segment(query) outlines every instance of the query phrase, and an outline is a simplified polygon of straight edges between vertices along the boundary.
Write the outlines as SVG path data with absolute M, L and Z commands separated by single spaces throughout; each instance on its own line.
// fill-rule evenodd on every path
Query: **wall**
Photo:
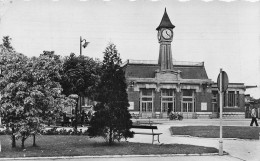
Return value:
M 128 98 L 129 102 L 134 102 L 134 110 L 130 110 L 130 114 L 131 112 L 132 111 L 140 111 L 139 108 L 139 91 L 133 91 L 133 88 L 129 88 L 128 91 Z
M 196 95 L 196 112 L 212 112 L 212 104 L 211 102 L 212 94 L 204 90 L 201 92 L 197 92 Z M 201 110 L 201 102 L 203 102 L 207 103 L 207 110 Z

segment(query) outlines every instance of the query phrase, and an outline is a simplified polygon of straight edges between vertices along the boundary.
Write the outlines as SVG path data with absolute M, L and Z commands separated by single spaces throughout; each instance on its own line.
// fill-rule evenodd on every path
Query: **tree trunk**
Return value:
M 34 133 L 33 136 L 33 147 L 36 147 L 36 137 Z
M 75 125 L 74 129 L 77 134 L 77 127 L 78 113 L 78 108 L 80 99 L 79 98 L 81 97 L 78 97 L 75 109 L 75 119 L 74 123 Z
M 112 134 L 113 134 L 111 129 L 110 127 L 109 138 L 109 145 L 111 145 L 113 141 L 112 138 Z
M 15 148 L 16 146 L 16 142 L 14 132 L 15 131 L 13 127 L 12 129 L 12 148 Z
M 24 138 L 26 137 L 22 137 L 22 144 L 21 148 L 24 149 L 25 149 L 24 143 L 26 139 Z

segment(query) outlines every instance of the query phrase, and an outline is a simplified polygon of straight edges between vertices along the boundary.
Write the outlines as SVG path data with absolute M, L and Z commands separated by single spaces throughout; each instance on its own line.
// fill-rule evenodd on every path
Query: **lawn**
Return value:
M 213 138 L 219 138 L 220 131 L 220 127 L 218 126 L 184 126 L 182 127 L 171 127 L 170 130 L 172 135 L 186 135 L 198 137 Z M 258 140 L 259 138 L 260 127 L 256 127 L 236 126 L 223 126 L 223 138 L 230 138 L 249 139 L 254 139 Z
M 90 156 L 97 155 L 136 155 L 159 154 L 193 154 L 212 153 L 216 153 L 219 151 L 215 148 L 207 147 L 190 145 L 176 144 L 168 144 L 156 145 L 140 143 L 132 143 L 123 141 L 110 146 L 107 145 L 102 138 L 90 138 L 86 136 L 56 135 L 45 135 L 37 136 L 36 143 L 39 147 L 32 147 L 32 140 L 30 137 L 25 143 L 26 149 L 24 150 L 20 149 L 21 141 L 17 142 L 18 148 L 12 149 L 11 146 L 10 137 L 5 135 L 0 136 L 2 147 L 2 152 L 0 152 L 0 158 L 11 157 L 34 157 L 63 156 L 79 156 L 86 155 Z

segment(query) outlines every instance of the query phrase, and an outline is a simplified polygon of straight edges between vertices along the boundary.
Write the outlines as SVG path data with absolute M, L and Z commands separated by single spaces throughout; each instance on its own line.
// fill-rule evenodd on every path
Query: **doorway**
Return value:
M 183 116 L 183 118 L 190 119 L 191 119 L 194 112 L 193 105 L 193 103 L 191 102 L 183 102 L 182 105 L 182 109 L 181 109 Z

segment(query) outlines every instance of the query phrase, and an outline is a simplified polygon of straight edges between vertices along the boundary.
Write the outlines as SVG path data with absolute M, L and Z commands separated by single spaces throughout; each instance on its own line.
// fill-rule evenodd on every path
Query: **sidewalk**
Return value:
M 201 146 L 212 147 L 219 149 L 219 138 L 206 138 L 175 136 L 171 136 L 169 129 L 172 126 L 181 126 L 204 125 L 202 126 L 212 125 L 219 126 L 219 120 L 201 120 L 197 119 L 195 120 L 172 121 L 164 121 L 160 120 L 161 124 L 157 124 L 158 130 L 156 131 L 164 133 L 160 137 L 160 142 L 163 144 L 188 144 Z M 243 160 L 258 161 L 260 160 L 260 140 L 253 140 L 231 139 L 223 139 L 223 150 L 233 157 L 239 159 Z M 222 125 L 229 126 L 248 126 L 249 119 L 245 119 L 241 120 L 224 120 Z M 151 143 L 151 136 L 141 135 L 135 135 L 134 138 L 129 139 L 129 141 L 134 142 Z M 152 121 L 157 122 L 156 119 Z M 258 126 L 254 128 L 259 128 Z

